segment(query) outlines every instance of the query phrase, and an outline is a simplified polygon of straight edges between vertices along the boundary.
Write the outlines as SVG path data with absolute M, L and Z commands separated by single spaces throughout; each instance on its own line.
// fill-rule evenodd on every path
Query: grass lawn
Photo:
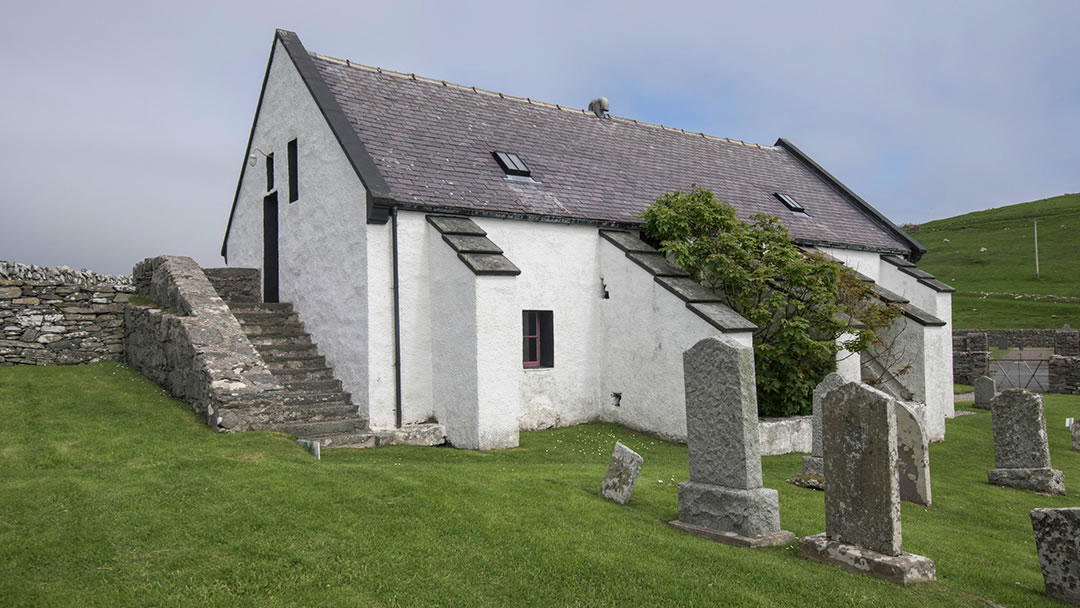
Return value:
M 1059 197 L 991 209 L 924 223 L 910 234 L 928 249 L 920 263 L 921 267 L 957 289 L 953 302 L 953 325 L 959 329 L 984 328 L 1059 328 L 1067 322 L 1075 328 L 1080 324 L 1080 270 L 1076 254 L 1076 244 L 1080 238 L 1080 194 L 1068 194 Z M 1034 219 L 1038 219 L 1039 278 L 1035 278 Z M 1048 295 L 1071 297 L 1068 301 L 1037 298 Z M 983 297 L 984 293 L 1016 294 Z
M 73 367 L 0 369 L 0 603 L 6 606 L 294 606 L 298 605 L 449 606 L 987 606 L 985 599 L 1009 606 L 1058 605 L 1045 598 L 1028 513 L 1032 507 L 1078 505 L 1080 453 L 1071 451 L 1063 418 L 1080 415 L 1080 397 L 1047 396 L 1046 407 L 1054 467 L 1064 470 L 1069 496 L 1053 498 L 986 485 L 986 470 L 993 466 L 990 414 L 982 412 L 948 421 L 948 441 L 932 446 L 933 508 L 903 504 L 904 549 L 936 560 L 939 583 L 905 588 L 797 558 L 794 547 L 749 550 L 713 543 L 678 532 L 665 524 L 677 515 L 676 483 L 687 479 L 687 449 L 602 423 L 522 435 L 520 448 L 486 453 L 434 448 L 393 447 L 367 451 L 327 450 L 318 462 L 287 437 L 273 433 L 214 434 L 181 403 L 125 367 L 113 363 Z M 823 494 L 783 483 L 800 470 L 800 454 L 763 458 L 765 485 L 779 490 L 782 526 L 800 536 L 824 531 Z M 616 438 L 642 454 L 646 463 L 629 506 L 600 500 L 596 493 Z

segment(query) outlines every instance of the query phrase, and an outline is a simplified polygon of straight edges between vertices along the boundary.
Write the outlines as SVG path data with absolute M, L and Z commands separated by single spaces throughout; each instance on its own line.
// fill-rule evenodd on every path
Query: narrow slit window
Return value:
M 553 367 L 553 346 L 552 311 L 545 311 L 527 310 L 523 312 L 522 320 L 523 368 L 536 368 Z
M 266 192 L 272 192 L 274 189 L 274 161 L 273 152 L 265 156 L 266 174 Z
M 531 176 L 531 171 L 520 158 L 516 154 L 496 151 L 492 153 L 496 160 L 507 175 L 527 177 Z
M 793 211 L 805 213 L 805 208 L 791 196 L 783 193 L 776 192 L 774 194 L 778 200 L 785 204 L 789 209 Z
M 299 199 L 298 177 L 297 140 L 293 139 L 288 142 L 288 159 L 289 187 L 289 203 L 295 202 Z

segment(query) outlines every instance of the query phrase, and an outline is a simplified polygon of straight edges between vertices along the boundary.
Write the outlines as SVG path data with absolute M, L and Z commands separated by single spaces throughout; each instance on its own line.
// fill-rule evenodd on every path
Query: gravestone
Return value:
M 802 475 L 824 477 L 822 454 L 822 429 L 821 402 L 827 393 L 844 384 L 846 380 L 839 374 L 834 372 L 826 376 L 815 388 L 813 392 L 812 427 L 812 451 L 810 456 L 803 457 Z
M 1075 451 L 1080 451 L 1080 419 L 1078 419 L 1073 421 L 1071 428 L 1072 442 L 1072 449 Z
M 639 454 L 617 441 L 612 455 L 609 466 L 601 484 L 600 495 L 620 504 L 627 504 L 629 500 L 644 460 Z
M 897 402 L 896 413 L 899 495 L 901 500 L 927 506 L 931 505 L 931 488 L 929 458 L 929 442 L 924 423 L 926 404 L 911 402 Z
M 991 405 L 996 469 L 988 471 L 989 484 L 1030 490 L 1051 495 L 1065 495 L 1063 472 L 1051 468 L 1045 419 L 1041 396 L 1019 388 L 1004 390 L 994 398 Z
M 754 547 L 782 544 L 794 539 L 794 534 L 780 529 L 777 491 L 762 487 L 753 348 L 725 336 L 706 338 L 684 353 L 684 373 L 690 481 L 678 485 L 679 520 L 669 522 L 674 527 L 698 536 L 739 546 Z
M 1044 579 L 1045 592 L 1050 597 L 1069 603 L 1080 605 L 1080 506 L 1070 508 L 1038 508 L 1031 511 L 1030 515 L 1032 522 L 1039 560 Z
M 1003 350 L 1008 350 L 1010 346 L 1010 342 L 1009 342 L 1008 338 L 1000 337 L 997 343 L 997 348 Z
M 860 383 L 850 382 L 828 393 L 822 402 L 824 471 L 826 480 L 825 501 L 826 533 L 800 539 L 799 555 L 820 562 L 862 572 L 900 584 L 934 581 L 936 577 L 933 560 L 902 551 L 897 440 L 897 402 L 886 393 Z
M 981 409 L 990 409 L 990 402 L 996 395 L 996 384 L 994 379 L 986 376 L 981 376 L 974 379 L 973 383 L 974 389 L 974 402 L 973 407 Z

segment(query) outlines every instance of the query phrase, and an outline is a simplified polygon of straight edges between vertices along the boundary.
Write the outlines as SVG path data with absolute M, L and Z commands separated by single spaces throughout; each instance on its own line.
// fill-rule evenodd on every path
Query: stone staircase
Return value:
M 371 431 L 366 417 L 352 401 L 306 331 L 290 303 L 232 303 L 229 307 L 251 342 L 285 390 L 284 405 L 270 420 L 256 428 L 287 433 L 309 441 L 319 441 L 322 447 L 346 447 L 363 448 L 395 444 L 436 445 L 444 442 L 443 428 L 436 424 L 410 425 L 402 429 Z

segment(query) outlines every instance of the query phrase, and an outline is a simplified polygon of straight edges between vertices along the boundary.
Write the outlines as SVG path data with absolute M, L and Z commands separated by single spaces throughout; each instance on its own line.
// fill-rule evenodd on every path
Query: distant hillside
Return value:
M 1080 328 L 1080 194 L 1067 194 L 1058 197 L 985 210 L 925 223 L 909 232 L 929 250 L 918 265 L 959 290 L 954 296 L 954 328 L 1022 327 L 1060 327 L 1065 323 Z M 1034 224 L 1037 218 L 1040 279 L 1035 277 Z

